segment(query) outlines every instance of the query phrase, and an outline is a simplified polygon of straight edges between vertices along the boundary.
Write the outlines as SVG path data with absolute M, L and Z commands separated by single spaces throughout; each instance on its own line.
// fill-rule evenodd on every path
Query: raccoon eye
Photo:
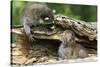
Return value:
M 45 21 L 49 21 L 51 19 L 49 17 L 45 17 L 44 19 Z

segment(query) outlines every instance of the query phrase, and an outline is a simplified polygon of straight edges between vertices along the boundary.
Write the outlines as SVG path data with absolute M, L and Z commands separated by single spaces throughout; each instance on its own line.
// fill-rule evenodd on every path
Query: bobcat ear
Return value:
M 57 11 L 53 9 L 52 11 L 55 15 L 56 12 Z

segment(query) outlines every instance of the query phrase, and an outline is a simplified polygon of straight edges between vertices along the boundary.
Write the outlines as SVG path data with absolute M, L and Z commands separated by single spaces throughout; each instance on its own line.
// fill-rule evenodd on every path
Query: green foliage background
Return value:
M 97 6 L 87 5 L 82 5 L 68 4 L 53 3 L 47 3 L 48 6 L 52 9 L 56 10 L 56 14 L 63 14 L 70 17 L 85 21 L 90 22 L 96 22 L 97 20 Z M 12 16 L 12 25 L 15 25 L 20 24 L 20 12 L 22 8 L 26 5 L 26 1 L 14 1 L 14 0 L 11 2 Z
M 91 5 L 82 5 L 68 4 L 54 3 L 46 3 L 51 9 L 56 10 L 56 14 L 62 14 L 73 18 L 85 21 L 90 22 L 96 22 L 97 20 L 97 6 Z M 18 1 L 14 0 L 12 1 L 11 2 L 11 15 L 12 25 L 19 25 L 20 23 L 20 12 L 24 6 L 25 6 L 27 2 L 25 1 L 20 1 L 16 0 Z

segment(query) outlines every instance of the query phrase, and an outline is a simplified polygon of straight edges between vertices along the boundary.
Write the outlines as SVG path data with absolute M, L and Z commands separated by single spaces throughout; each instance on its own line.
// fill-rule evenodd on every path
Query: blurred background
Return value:
M 56 14 L 62 14 L 70 17 L 73 18 L 80 20 L 82 20 L 88 22 L 96 22 L 97 20 L 97 6 L 91 5 L 82 5 L 68 4 L 54 3 L 46 3 L 51 9 L 56 10 Z M 11 3 L 11 15 L 12 25 L 19 25 L 20 23 L 20 12 L 24 6 L 25 4 L 26 6 L 26 1 L 18 1 L 12 0 Z M 15 39 L 14 36 L 13 38 Z M 15 41 L 14 39 L 13 42 Z
M 92 5 L 94 6 L 90 5 L 81 5 L 67 4 L 53 3 L 47 3 L 47 4 L 51 9 L 56 10 L 56 14 L 61 14 L 77 19 L 82 20 L 88 22 L 96 22 L 97 20 L 97 6 Z M 15 0 L 11 2 L 12 16 L 11 14 L 12 20 L 12 25 L 16 25 L 20 24 L 20 12 L 22 8 L 23 8 L 26 3 L 26 1 L 15 1 Z

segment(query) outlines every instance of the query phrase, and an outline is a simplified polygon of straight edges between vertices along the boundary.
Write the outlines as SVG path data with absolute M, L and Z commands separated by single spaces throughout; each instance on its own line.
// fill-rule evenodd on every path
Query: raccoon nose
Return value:
M 55 24 L 53 23 L 49 22 L 51 23 L 46 23 L 43 25 L 49 26 L 47 27 L 51 27 Z

